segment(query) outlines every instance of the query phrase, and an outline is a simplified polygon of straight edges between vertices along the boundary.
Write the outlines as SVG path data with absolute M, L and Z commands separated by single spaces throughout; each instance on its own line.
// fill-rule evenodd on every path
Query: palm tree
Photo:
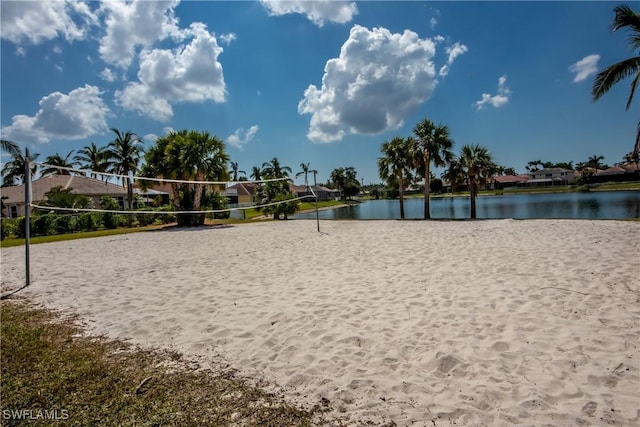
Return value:
M 587 163 L 588 166 L 593 168 L 595 173 L 597 173 L 599 168 L 603 170 L 604 166 L 601 162 L 601 160 L 604 160 L 604 157 L 600 155 L 592 155 L 594 156 L 590 156 L 586 163 Z
M 266 183 L 258 187 L 256 195 L 260 204 L 265 204 L 292 199 L 295 197 L 291 192 L 289 186 L 289 180 L 284 180 L 280 181 L 275 181 Z M 290 167 L 280 165 L 279 160 L 275 157 L 269 162 L 263 163 L 262 177 L 270 179 L 279 178 L 287 178 L 292 171 Z M 295 211 L 296 206 L 295 202 L 291 202 L 291 207 L 287 204 L 275 205 L 262 210 L 268 212 L 272 212 L 275 220 L 279 219 L 280 213 L 284 213 L 284 218 L 287 219 L 287 215 L 289 211 Z
M 7 186 L 16 185 L 17 183 L 24 182 L 25 178 L 25 170 L 27 162 L 36 160 L 40 153 L 31 154 L 26 147 L 24 155 L 19 151 L 11 155 L 12 159 L 3 166 L 1 173 L 3 180 L 2 186 Z M 32 176 L 36 174 L 38 165 L 32 164 L 31 171 Z
M 263 163 L 262 168 L 263 166 L 262 175 L 267 176 L 271 178 L 281 178 L 288 177 L 291 172 L 292 174 L 292 169 L 287 166 L 281 166 L 276 156 L 269 162 Z
M 258 166 L 253 166 L 252 169 L 250 176 L 250 178 L 254 180 L 255 181 L 260 181 L 262 178 L 262 169 Z
M 596 101 L 603 95 L 610 90 L 613 85 L 625 78 L 633 75 L 630 94 L 626 106 L 626 110 L 629 110 L 640 76 L 640 56 L 636 56 L 621 61 L 610 66 L 597 74 L 593 84 L 592 91 L 593 100 Z M 614 32 L 620 29 L 626 29 L 630 30 L 631 34 L 628 39 L 631 46 L 632 50 L 640 50 L 640 13 L 635 12 L 626 5 L 620 5 L 614 8 L 615 16 L 612 25 L 612 31 Z M 636 156 L 640 150 L 640 122 L 639 122 L 633 152 Z
M 378 159 L 379 176 L 390 185 L 397 184 L 399 189 L 400 213 L 401 220 L 405 218 L 404 203 L 404 192 L 405 182 L 412 180 L 411 171 L 411 161 L 410 148 L 413 143 L 411 138 L 394 137 L 389 141 L 383 143 L 381 149 L 383 156 Z
M 1 148 L 2 151 L 7 153 L 11 155 L 14 155 L 20 153 L 20 149 L 18 145 L 15 143 L 11 141 L 2 139 L 4 140 L 0 140 Z
M 232 181 L 238 181 L 238 174 L 240 173 L 246 176 L 246 172 L 242 170 L 239 170 L 239 166 L 237 162 L 230 162 L 231 168 L 229 172 L 232 177 Z
M 77 154 L 74 158 L 74 160 L 82 164 L 81 168 L 91 170 L 91 177 L 96 178 L 98 174 L 93 172 L 106 172 L 108 167 L 107 150 L 103 147 L 97 147 L 95 143 L 92 142 L 91 144 L 79 150 Z
M 296 174 L 296 178 L 301 177 L 299 176 L 304 176 L 304 183 L 305 187 L 308 187 L 308 174 L 313 172 L 310 168 L 310 163 L 300 163 L 301 171 Z
M 413 132 L 417 139 L 413 139 L 412 154 L 414 167 L 416 167 L 419 175 L 425 179 L 424 192 L 424 219 L 430 219 L 430 201 L 429 196 L 431 173 L 430 168 L 432 162 L 436 167 L 443 166 L 452 158 L 451 149 L 453 145 L 448 127 L 444 125 L 436 125 L 426 117 L 414 127 Z
M 178 132 L 172 132 L 156 141 L 155 145 L 148 150 L 145 155 L 145 165 L 142 172 L 144 176 L 194 181 L 204 181 L 211 180 L 220 181 L 229 179 L 227 168 L 229 160 L 223 141 L 216 136 L 210 135 L 207 131 L 202 132 L 182 130 Z M 205 184 L 199 183 L 171 183 L 175 200 L 180 210 L 199 210 L 206 196 Z M 202 225 L 204 221 L 204 214 L 182 214 L 177 217 L 179 225 Z
M 73 150 L 72 150 L 64 157 L 63 157 L 56 153 L 47 157 L 44 163 L 49 166 L 45 166 L 41 171 L 41 176 L 60 175 L 71 175 L 71 171 L 64 169 L 59 168 L 75 168 L 78 164 L 78 162 L 74 160 L 70 160 Z
M 466 145 L 462 147 L 460 157 L 453 161 L 457 163 L 454 169 L 458 174 L 462 173 L 470 191 L 470 216 L 473 220 L 477 217 L 476 212 L 476 198 L 481 185 L 485 184 L 492 176 L 495 171 L 495 164 L 487 148 L 479 145 Z
M 135 174 L 138 170 L 140 159 L 143 152 L 142 139 L 135 134 L 129 131 L 123 133 L 115 128 L 110 128 L 116 135 L 114 140 L 108 144 L 106 153 L 109 160 L 108 164 L 110 172 L 126 176 L 130 173 Z M 122 180 L 123 186 L 127 187 L 129 209 L 133 208 L 133 189 L 130 180 Z
M 528 172 L 535 172 L 539 170 L 538 166 L 544 166 L 544 163 L 540 160 L 535 160 L 533 161 L 529 161 L 525 167 Z

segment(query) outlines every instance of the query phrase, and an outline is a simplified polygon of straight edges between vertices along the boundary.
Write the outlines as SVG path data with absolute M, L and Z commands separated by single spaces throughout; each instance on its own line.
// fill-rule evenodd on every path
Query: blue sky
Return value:
M 457 150 L 469 143 L 486 145 L 499 163 L 524 173 L 527 161 L 582 161 L 597 153 L 612 165 L 632 149 L 639 112 L 638 103 L 625 112 L 630 80 L 621 82 L 595 104 L 589 94 L 596 71 L 633 55 L 623 33 L 611 34 L 610 27 L 616 2 L 271 2 L 166 1 L 162 2 L 1 2 L 1 135 L 39 153 L 42 161 L 47 155 L 77 150 L 93 142 L 103 146 L 113 139 L 109 127 L 132 131 L 143 137 L 147 146 L 171 129 L 207 130 L 225 140 L 231 159 L 247 172 L 275 156 L 296 173 L 301 162 L 310 162 L 323 183 L 335 167 L 354 166 L 365 183 L 379 182 L 376 163 L 382 143 L 396 136 L 409 136 L 415 124 L 426 117 L 449 126 Z

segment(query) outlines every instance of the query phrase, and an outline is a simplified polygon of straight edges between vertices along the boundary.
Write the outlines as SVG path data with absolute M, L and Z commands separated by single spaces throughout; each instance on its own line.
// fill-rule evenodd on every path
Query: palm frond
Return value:
M 640 32 L 640 15 L 632 10 L 629 6 L 625 5 L 621 5 L 614 8 L 615 16 L 614 21 L 612 25 L 612 31 L 614 32 L 620 29 L 627 27 L 636 32 Z
M 634 57 L 619 62 L 608 67 L 597 75 L 592 88 L 592 96 L 594 101 L 599 99 L 603 95 L 610 90 L 613 85 L 619 81 L 635 73 L 640 72 L 640 57 Z
M 638 72 L 633 80 L 631 84 L 631 89 L 627 104 L 626 105 L 626 110 L 629 110 L 631 103 L 633 99 L 636 88 L 638 81 L 640 78 L 640 70 L 639 68 Z

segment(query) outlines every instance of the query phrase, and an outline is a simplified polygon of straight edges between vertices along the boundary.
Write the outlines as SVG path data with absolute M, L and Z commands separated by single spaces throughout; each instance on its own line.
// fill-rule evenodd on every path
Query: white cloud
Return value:
M 457 57 L 467 52 L 468 48 L 463 44 L 456 42 L 456 43 L 446 48 L 446 52 L 448 56 L 446 64 L 442 66 L 439 72 L 439 76 L 447 76 L 450 67 L 456 58 Z
M 149 50 L 145 49 L 139 54 L 140 68 L 138 74 L 138 82 L 128 84 L 124 90 L 115 92 L 116 103 L 126 109 L 136 111 L 140 114 L 161 121 L 168 121 L 174 114 L 170 103 L 183 102 L 202 102 L 210 99 L 221 104 L 226 98 L 226 86 L 224 80 L 222 66 L 217 58 L 223 51 L 212 34 L 207 31 L 203 23 L 193 23 L 188 31 L 193 37 L 190 43 L 174 50 L 158 49 Z
M 0 1 L 0 17 L 1 37 L 17 44 L 25 42 L 36 44 L 62 36 L 69 41 L 82 39 L 86 37 L 87 28 L 90 23 L 96 22 L 96 18 L 86 4 L 72 1 L 51 0 L 53 1 Z
M 347 134 L 375 134 L 401 126 L 404 119 L 431 96 L 437 82 L 433 60 L 436 45 L 430 39 L 420 39 L 416 33 L 406 30 L 402 34 L 392 33 L 384 28 L 369 29 L 356 25 L 351 29 L 349 39 L 341 46 L 340 56 L 327 61 L 321 89 L 312 84 L 305 90 L 303 99 L 298 104 L 298 114 L 311 114 L 310 125 L 307 137 L 314 142 L 328 142 L 340 140 Z
M 573 81 L 575 83 L 583 81 L 592 75 L 596 74 L 598 71 L 598 62 L 601 56 L 596 54 L 592 54 L 585 57 L 573 64 L 569 67 L 569 71 L 576 74 Z
M 105 81 L 109 82 L 113 82 L 117 79 L 115 75 L 110 68 L 105 67 L 103 71 L 100 74 L 100 78 Z
M 142 138 L 144 142 L 148 142 L 155 143 L 158 138 L 159 138 L 156 134 L 152 133 L 151 133 L 144 135 Z
M 438 22 L 436 18 L 434 17 L 433 16 L 430 20 L 431 29 L 435 29 L 436 26 Z
M 35 116 L 17 115 L 12 118 L 12 124 L 2 128 L 1 132 L 4 138 L 25 143 L 43 143 L 48 142 L 52 139 L 65 139 L 70 140 L 86 138 L 106 130 L 107 126 L 106 118 L 110 111 L 101 98 L 102 93 L 96 86 L 84 85 L 86 86 L 77 88 L 66 94 L 54 92 L 42 98 L 39 103 L 40 108 Z
M 57 71 L 62 72 L 63 70 L 63 69 L 62 65 L 56 64 L 54 64 L 54 67 Z
M 101 3 L 100 12 L 105 16 L 104 20 L 106 29 L 106 33 L 100 41 L 99 51 L 102 58 L 107 63 L 126 69 L 132 62 L 136 52 L 136 47 L 150 47 L 153 43 L 172 37 L 180 40 L 183 36 L 177 25 L 178 21 L 174 14 L 174 10 L 180 0 L 158 1 L 135 1 L 112 0 Z
M 510 89 L 506 86 L 506 82 L 507 78 L 503 74 L 499 79 L 498 83 L 497 94 L 493 96 L 489 94 L 483 93 L 481 100 L 474 103 L 474 104 L 478 110 L 482 109 L 487 104 L 496 108 L 498 108 L 506 104 L 509 100 L 509 96 L 511 93 Z
M 227 137 L 227 143 L 237 148 L 242 149 L 243 146 L 250 141 L 251 141 L 259 129 L 259 125 L 252 125 L 245 133 L 244 129 L 238 129 L 231 135 Z
M 341 0 L 320 0 L 316 1 L 300 0 L 292 0 L 288 1 L 276 0 L 260 0 L 263 5 L 271 16 L 277 16 L 296 13 L 304 15 L 315 24 L 320 27 L 324 26 L 325 21 L 329 21 L 343 24 L 351 21 L 358 12 L 357 7 L 355 3 Z
M 237 37 L 235 33 L 229 33 L 227 34 L 223 34 L 219 36 L 218 36 L 221 42 L 227 45 L 228 45 L 233 41 L 237 39 Z

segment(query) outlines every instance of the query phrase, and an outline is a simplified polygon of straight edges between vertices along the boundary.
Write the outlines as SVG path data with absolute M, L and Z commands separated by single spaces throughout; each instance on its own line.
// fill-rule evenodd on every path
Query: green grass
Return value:
M 284 402 L 281 398 L 263 391 L 238 378 L 233 371 L 214 372 L 200 369 L 175 352 L 137 348 L 126 343 L 82 336 L 82 331 L 69 319 L 64 320 L 49 311 L 33 307 L 21 300 L 7 300 L 0 303 L 1 376 L 0 381 L 2 426 L 26 425 L 127 426 L 224 426 L 231 425 L 254 426 L 300 426 L 323 425 L 319 404 L 312 410 L 302 410 Z M 56 411 L 59 421 L 4 419 L 7 413 L 20 410 L 31 410 L 34 417 L 41 411 Z
M 30 243 L 33 244 L 54 242 L 87 238 L 99 237 L 116 235 L 158 230 L 168 226 L 166 225 L 152 225 L 152 226 L 129 228 L 122 228 L 84 232 L 80 232 L 69 234 L 65 234 L 46 236 L 30 237 Z M 22 238 L 11 238 L 0 241 L 0 247 L 4 247 L 23 246 L 26 240 Z

